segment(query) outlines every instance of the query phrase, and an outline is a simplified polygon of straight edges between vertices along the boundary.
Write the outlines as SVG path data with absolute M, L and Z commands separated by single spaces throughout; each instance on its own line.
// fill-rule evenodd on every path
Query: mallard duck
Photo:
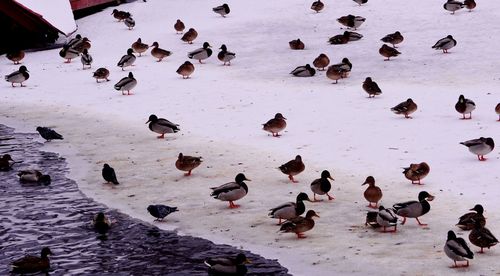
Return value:
M 365 199 L 370 203 L 367 207 L 373 208 L 377 208 L 378 203 L 381 199 L 383 195 L 381 189 L 377 186 L 375 186 L 375 180 L 373 176 L 368 176 L 362 186 L 367 184 L 369 185 L 365 191 L 364 194 Z M 372 203 L 375 203 L 375 206 L 372 206 Z
M 188 44 L 192 44 L 195 39 L 196 39 L 198 35 L 197 31 L 193 28 L 190 28 L 181 38 L 181 40 L 188 43 Z
M 129 17 L 124 20 L 124 24 L 128 27 L 129 30 L 131 30 L 135 27 L 136 23 L 134 19 L 131 17 Z
M 430 171 L 430 167 L 426 162 L 422 162 L 418 164 L 412 164 L 411 163 L 409 167 L 402 168 L 404 169 L 403 173 L 408 180 L 411 180 L 412 184 L 416 184 L 421 185 L 421 180 L 427 176 Z
M 12 166 L 15 162 L 12 158 L 10 154 L 4 154 L 4 155 L 0 157 L 0 170 L 4 171 L 9 170 L 10 170 Z
M 300 192 L 296 198 L 296 202 L 287 202 L 269 210 L 268 216 L 272 218 L 278 218 L 279 220 L 278 226 L 282 223 L 282 219 L 287 220 L 295 218 L 299 216 L 305 212 L 304 200 L 311 201 L 306 193 Z
M 264 124 L 262 124 L 263 126 L 263 130 L 264 130 L 271 133 L 273 137 L 277 137 L 282 136 L 278 133 L 285 129 L 287 124 L 286 122 L 286 118 L 280 113 L 276 113 L 273 119 L 271 119 Z
M 156 218 L 155 221 L 163 221 L 164 218 L 170 214 L 179 210 L 178 209 L 177 207 L 172 207 L 160 204 L 156 204 L 158 205 L 150 205 L 147 207 L 147 211 L 154 217 Z
M 19 64 L 21 60 L 25 57 L 25 52 L 21 50 L 15 50 L 13 51 L 9 51 L 6 55 L 7 59 L 11 60 L 14 64 Z
M 456 11 L 462 9 L 464 6 L 465 5 L 461 2 L 452 0 L 448 0 L 443 6 L 444 9 L 448 11 L 451 11 L 453 15 L 455 12 Z
M 10 74 L 5 76 L 5 80 L 8 82 L 11 82 L 12 87 L 15 87 L 14 83 L 20 83 L 21 88 L 22 87 L 24 86 L 23 83 L 24 82 L 29 79 L 30 76 L 26 67 L 26 66 L 22 65 L 24 66 L 20 66 L 19 70 L 15 71 Z
M 189 61 L 185 61 L 178 69 L 176 72 L 181 75 L 182 75 L 183 79 L 185 79 L 189 78 L 192 73 L 193 73 L 195 69 L 194 65 L 190 62 Z
M 369 1 L 367 0 L 352 0 L 360 6 L 363 4 L 365 4 Z
M 141 54 L 145 52 L 149 49 L 149 45 L 142 42 L 141 38 L 138 38 L 136 42 L 132 43 L 131 47 L 135 53 L 138 53 L 140 57 L 141 55 Z
M 289 73 L 297 77 L 311 77 L 315 75 L 316 72 L 317 71 L 308 64 L 304 65 L 306 66 L 299 66 L 297 67 L 292 71 Z
M 448 50 L 456 46 L 457 45 L 457 41 L 450 35 L 447 36 L 437 41 L 433 47 L 432 45 L 432 48 L 438 50 L 442 50 L 443 52 L 444 53 L 448 53 Z
M 366 20 L 365 18 L 360 16 L 356 16 L 349 14 L 349 15 L 338 18 L 337 21 L 348 28 L 354 28 L 354 30 L 355 30 L 361 26 L 365 21 Z
M 224 3 L 224 4 L 213 8 L 213 11 L 218 14 L 219 14 L 223 17 L 230 13 L 230 9 L 228 5 L 229 4 Z
M 51 129 L 47 127 L 40 127 L 40 126 L 36 128 L 36 130 L 40 135 L 43 138 L 47 141 L 56 140 L 62 140 L 64 139 L 63 136 L 52 129 Z
M 484 212 L 483 206 L 480 204 L 476 204 L 473 208 L 469 210 L 474 211 L 476 212 L 469 212 L 463 215 L 459 218 L 459 222 L 456 224 L 460 229 L 465 230 L 472 230 L 477 222 L 479 222 L 482 227 L 486 224 L 486 220 L 483 214 Z
M 393 209 L 385 209 L 382 205 L 379 207 L 379 211 L 376 218 L 377 224 L 379 224 L 382 228 L 383 226 L 383 232 L 396 232 L 397 230 L 397 223 L 398 219 Z M 387 227 L 394 227 L 394 229 L 389 231 L 385 231 Z
M 176 34 L 182 34 L 185 28 L 185 24 L 179 19 L 177 19 L 176 23 L 174 25 L 174 29 L 176 30 Z
M 227 51 L 227 48 L 225 44 L 222 44 L 220 48 L 218 49 L 222 50 L 218 53 L 218 56 L 217 56 L 220 61 L 224 63 L 223 65 L 226 65 L 226 62 L 229 67 L 231 64 L 231 60 L 235 58 L 235 53 Z
M 327 66 L 329 65 L 330 61 L 330 60 L 326 54 L 322 53 L 313 61 L 313 65 L 319 70 L 317 71 L 324 71 Z
M 294 176 L 300 174 L 305 168 L 305 166 L 300 155 L 296 155 L 295 159 L 289 161 L 278 168 L 282 173 L 287 174 L 289 178 L 293 183 L 296 183 L 299 182 L 294 180 Z
M 41 183 L 47 185 L 51 184 L 51 179 L 50 175 L 44 175 L 41 171 L 37 170 L 24 170 L 19 172 L 18 171 L 19 180 L 22 182 L 28 182 Z
M 96 214 L 93 219 L 93 224 L 92 222 L 95 231 L 98 233 L 102 235 L 105 235 L 109 230 L 111 225 L 111 221 L 107 218 L 103 212 L 100 212 Z
M 179 153 L 178 158 L 175 163 L 175 167 L 179 170 L 188 172 L 184 175 L 187 176 L 191 175 L 191 171 L 199 166 L 202 162 L 203 161 L 201 155 L 200 157 L 186 156 L 181 153 Z
M 310 187 L 314 195 L 313 194 L 313 199 L 316 203 L 316 201 L 320 201 L 322 200 L 317 200 L 315 196 L 316 194 L 320 195 L 324 195 L 325 193 L 328 197 L 328 200 L 331 200 L 335 198 L 331 196 L 327 193 L 331 190 L 331 184 L 329 180 L 327 179 L 334 180 L 331 176 L 329 172 L 330 171 L 325 170 L 321 172 L 321 176 L 319 179 L 315 179 L 311 184 Z
M 124 71 L 124 68 L 129 66 L 133 66 L 134 62 L 136 61 L 136 57 L 133 53 L 133 49 L 129 48 L 127 51 L 127 54 L 121 57 L 121 58 L 117 64 L 117 66 L 122 68 L 122 71 Z
M 476 107 L 475 103 L 471 100 L 466 98 L 462 95 L 460 95 L 458 100 L 455 106 L 456 111 L 463 115 L 463 118 L 461 119 L 471 119 L 472 117 L 472 111 L 474 111 Z M 469 118 L 466 118 L 465 114 L 469 114 Z
M 99 79 L 106 79 L 104 80 L 109 81 L 109 79 L 108 78 L 110 73 L 108 69 L 104 68 L 100 67 L 102 68 L 98 68 L 94 73 L 93 71 L 93 76 L 96 80 L 97 83 L 99 83 Z
M 343 70 L 337 65 L 333 65 L 329 66 L 327 71 L 326 74 L 327 78 L 332 79 L 330 80 L 335 80 L 334 84 L 337 84 L 339 79 L 343 78 Z
M 349 41 L 349 42 L 353 41 L 357 41 L 361 39 L 362 37 L 363 39 L 363 35 L 359 33 L 350 31 L 345 31 L 344 33 L 348 35 Z
M 416 219 L 419 225 L 424 226 L 428 224 L 423 224 L 419 221 L 419 217 L 424 215 L 430 211 L 430 205 L 428 201 L 431 201 L 435 198 L 426 191 L 421 191 L 418 196 L 418 201 L 409 201 L 401 203 L 397 203 L 392 206 L 396 210 L 396 214 L 403 217 L 403 221 L 402 224 L 405 224 L 407 217 Z
M 498 103 L 495 108 L 495 111 L 498 116 L 499 114 L 499 118 L 498 121 L 500 121 L 500 103 Z
M 129 72 L 128 76 L 123 78 L 118 82 L 114 85 L 114 88 L 119 91 L 122 91 L 122 95 L 125 95 L 125 91 L 127 91 L 127 95 L 131 95 L 131 90 L 137 85 L 137 81 L 134 77 L 132 72 Z
M 349 41 L 349 34 L 347 31 L 342 34 L 336 35 L 332 37 L 330 37 L 328 42 L 333 45 L 347 44 Z
M 465 267 L 469 267 L 469 261 L 465 259 L 473 259 L 473 253 L 468 246 L 466 242 L 463 238 L 457 238 L 455 233 L 450 230 L 447 235 L 447 240 L 444 247 L 444 251 L 447 256 L 454 261 L 454 268 L 459 267 L 457 264 L 457 261 L 467 261 Z
M 106 182 L 107 183 L 112 183 L 116 185 L 120 184 L 119 183 L 117 179 L 115 171 L 112 167 L 105 163 L 103 166 L 102 172 L 102 176 Z
M 330 77 L 327 70 L 327 77 L 331 78 L 331 79 L 336 80 L 336 75 L 340 73 L 340 77 L 342 78 L 346 78 L 349 77 L 349 74 L 352 69 L 352 64 L 349 60 L 348 58 L 343 58 L 341 62 L 342 63 L 335 64 L 329 67 L 329 71 L 330 69 L 332 73 L 335 73 Z
M 161 62 L 163 58 L 167 57 L 173 54 L 171 53 L 173 52 L 159 48 L 159 46 L 158 42 L 153 42 L 152 46 L 153 48 L 151 51 L 151 55 L 156 58 L 158 58 L 158 62 Z
M 464 5 L 469 11 L 470 13 L 476 6 L 476 2 L 473 0 L 464 0 Z
M 391 108 L 391 112 L 392 111 L 396 114 L 402 114 L 406 117 L 404 118 L 413 118 L 410 116 L 409 115 L 413 113 L 417 110 L 417 104 L 410 98 L 403 102 L 402 102 L 395 106 Z
M 203 47 L 195 50 L 188 53 L 188 56 L 189 58 L 198 60 L 200 64 L 204 63 L 201 61 L 208 58 L 212 55 L 212 52 L 210 44 L 208 42 L 204 42 Z
M 248 191 L 248 187 L 244 181 L 250 181 L 242 172 L 236 175 L 234 182 L 230 182 L 219 186 L 210 188 L 213 190 L 210 195 L 219 200 L 224 201 L 229 201 L 229 208 L 237 208 L 240 206 L 233 203 L 233 202 L 242 198 L 247 195 Z
M 299 216 L 293 219 L 284 222 L 280 229 L 280 232 L 285 233 L 295 233 L 297 236 L 297 238 L 304 238 L 306 237 L 303 233 L 310 230 L 314 227 L 315 223 L 313 219 L 313 217 L 318 217 L 319 219 L 319 215 L 313 210 L 309 210 L 306 214 L 306 216 L 304 217 Z
M 82 69 L 87 69 L 84 67 L 89 66 L 90 69 L 92 64 L 93 60 L 92 56 L 89 54 L 87 49 L 84 49 L 81 56 Z
M 377 83 L 372 80 L 371 77 L 367 77 L 364 82 L 363 81 L 362 87 L 369 96 L 367 97 L 371 98 L 375 97 L 377 95 L 383 94 Z
M 303 50 L 305 47 L 304 43 L 299 39 L 295 39 L 297 40 L 293 40 L 289 41 L 289 45 L 292 50 Z
M 179 131 L 180 131 L 179 126 L 178 124 L 173 123 L 166 119 L 162 118 L 158 118 L 156 115 L 152 114 L 151 116 L 150 114 L 148 121 L 145 123 L 148 124 L 149 122 L 149 129 L 154 132 L 161 134 L 161 135 L 157 137 L 158 139 L 162 139 L 166 133 L 175 133 Z
M 394 32 L 396 33 L 389 34 L 385 36 L 381 39 L 382 42 L 392 44 L 393 47 L 397 49 L 396 44 L 401 44 L 399 43 L 403 42 L 404 38 L 399 31 Z
M 80 41 L 81 41 L 82 37 L 80 34 L 76 34 L 76 36 L 63 45 L 68 45 L 66 46 L 71 47 Z
M 378 211 L 368 211 L 366 217 L 365 227 L 369 225 L 374 228 L 380 228 L 381 226 L 381 225 L 377 223 L 377 221 Z
M 14 261 L 11 264 L 12 268 L 12 272 L 21 274 L 32 273 L 43 272 L 47 273 L 50 268 L 50 261 L 47 255 L 52 255 L 51 251 L 48 247 L 44 247 L 41 251 L 41 257 L 34 256 L 30 255 L 27 255 L 24 257 Z
M 131 14 L 129 12 L 121 11 L 114 9 L 112 13 L 113 17 L 119 21 L 122 21 L 131 16 Z
M 209 267 L 208 269 L 209 275 L 246 275 L 247 271 L 245 264 L 252 263 L 243 253 L 239 253 L 236 257 L 221 257 L 207 258 L 204 263 Z
M 324 3 L 320 1 L 322 0 L 317 0 L 312 3 L 311 8 L 313 10 L 317 12 L 315 13 L 319 13 L 322 10 L 324 9 Z
M 461 144 L 467 147 L 468 147 L 469 151 L 474 154 L 477 155 L 479 161 L 484 161 L 487 159 L 483 156 L 491 152 L 494 148 L 494 142 L 492 138 L 490 137 L 487 138 L 481 137 L 478 139 L 474 139 L 466 141 L 459 143 Z
M 486 247 L 490 250 L 490 247 L 495 246 L 499 242 L 497 238 L 491 233 L 489 229 L 488 229 L 482 225 L 480 220 L 476 220 L 478 221 L 474 221 L 474 227 L 470 233 L 469 236 L 469 240 L 472 244 L 481 248 L 481 250 L 477 253 L 484 253 L 483 249 Z
M 74 43 L 71 47 L 71 49 L 79 53 L 80 55 L 83 51 L 83 50 L 87 49 L 87 50 L 91 48 L 90 40 L 86 37 L 83 37 L 82 39 Z
M 379 50 L 380 55 L 387 58 L 383 60 L 389 61 L 391 57 L 396 57 L 402 53 L 400 52 L 394 48 L 389 46 L 385 44 L 383 44 L 381 48 Z

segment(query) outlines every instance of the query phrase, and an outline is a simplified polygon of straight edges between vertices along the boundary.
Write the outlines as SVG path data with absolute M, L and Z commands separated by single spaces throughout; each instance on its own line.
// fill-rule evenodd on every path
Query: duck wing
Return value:
M 162 126 L 167 127 L 173 130 L 172 131 L 172 132 L 176 132 L 180 130 L 178 127 L 180 125 L 171 122 L 168 120 L 163 118 L 159 118 L 156 123 Z
M 228 183 L 227 183 L 217 187 L 215 187 L 209 188 L 213 190 L 213 191 L 211 194 L 211 196 L 217 197 L 219 194 L 224 193 L 225 193 L 240 189 L 241 187 L 238 183 L 234 182 L 230 182 Z

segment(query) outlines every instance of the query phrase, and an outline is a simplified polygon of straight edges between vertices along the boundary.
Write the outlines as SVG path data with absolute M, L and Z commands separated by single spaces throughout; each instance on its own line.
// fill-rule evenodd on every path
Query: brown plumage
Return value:
M 181 75 L 182 75 L 183 79 L 185 79 L 189 78 L 192 73 L 194 72 L 195 68 L 193 64 L 191 62 L 187 61 L 181 65 L 176 72 Z
M 463 215 L 459 218 L 459 222 L 455 225 L 458 227 L 463 230 L 472 230 L 475 226 L 477 220 L 479 222 L 481 226 L 485 226 L 486 222 L 486 220 L 483 214 L 484 213 L 484 209 L 481 204 L 477 204 L 469 211 L 476 211 L 474 212 L 469 212 Z
M 91 48 L 91 46 L 90 42 L 91 42 L 87 37 L 83 37 L 80 41 L 76 42 L 75 44 L 71 46 L 71 48 L 79 53 L 82 53 L 86 48 L 87 50 Z
M 374 95 L 379 95 L 383 93 L 376 82 L 372 81 L 371 77 L 367 77 L 364 82 L 363 81 L 362 87 L 369 96 L 367 97 L 371 98 L 376 96 Z
M 474 227 L 471 232 L 470 231 L 469 238 L 470 242 L 476 246 L 480 247 L 481 249 L 479 253 L 484 253 L 483 249 L 486 247 L 489 249 L 493 246 L 499 243 L 498 239 L 490 232 L 490 230 L 483 226 L 481 224 L 479 221 L 475 221 L 475 223 Z
M 322 53 L 313 61 L 313 65 L 320 71 L 324 71 L 327 66 L 329 65 L 330 61 L 327 55 L 323 53 Z
M 177 19 L 176 23 L 174 25 L 174 29 L 175 29 L 177 34 L 182 34 L 185 28 L 185 24 L 179 19 Z
M 337 84 L 339 79 L 343 78 L 344 73 L 343 72 L 339 66 L 333 65 L 329 67 L 326 73 L 326 75 L 329 79 L 334 80 L 335 80 L 335 84 Z
M 347 44 L 350 40 L 350 36 L 349 32 L 346 31 L 342 34 L 336 35 L 330 38 L 329 39 L 329 43 L 334 45 Z
M 396 114 L 401 114 L 405 116 L 405 118 L 410 118 L 412 117 L 408 116 L 417 110 L 417 104 L 410 98 L 405 101 L 397 105 L 390 109 Z
M 264 130 L 271 133 L 273 137 L 277 137 L 282 136 L 278 133 L 285 129 L 287 124 L 286 122 L 286 118 L 280 113 L 276 113 L 274 118 L 271 119 L 264 124 L 263 125 L 263 130 Z
M 416 184 L 421 185 L 421 179 L 425 178 L 429 173 L 430 171 L 430 167 L 426 162 L 422 162 L 418 164 L 410 164 L 410 166 L 405 168 L 404 169 L 403 173 L 408 180 L 411 180 L 412 184 Z
M 188 43 L 188 44 L 192 44 L 195 39 L 196 39 L 198 35 L 197 31 L 193 28 L 191 28 L 182 36 L 181 40 Z
M 52 253 L 48 247 L 44 247 L 41 252 L 41 257 L 36 256 L 28 255 L 20 259 L 16 260 L 12 262 L 12 272 L 22 274 L 34 273 L 41 272 L 46 272 L 48 275 L 48 271 L 50 268 L 50 261 L 47 255 L 52 255 Z
M 394 48 L 389 46 L 385 44 L 384 43 L 380 49 L 379 48 L 379 53 L 383 56 L 387 58 L 386 61 L 389 61 L 391 57 L 395 57 L 401 54 L 401 52 L 400 52 Z
M 22 59 L 24 58 L 25 54 L 25 52 L 21 50 L 14 50 L 16 51 L 11 51 L 6 54 L 6 57 L 10 60 L 15 64 L 19 64 Z
M 191 171 L 199 166 L 202 162 L 202 157 L 200 157 L 186 156 L 181 153 L 179 153 L 177 161 L 175 163 L 176 168 L 182 171 L 186 171 L 188 172 L 184 175 L 187 176 L 191 175 Z
M 113 17 L 119 21 L 121 21 L 125 20 L 125 19 L 130 17 L 132 15 L 129 12 L 121 11 L 114 9 L 112 13 Z
M 303 50 L 305 47 L 304 43 L 299 39 L 297 39 L 295 40 L 289 41 L 289 45 L 291 49 L 296 50 Z
M 94 73 L 93 71 L 93 76 L 96 80 L 96 82 L 99 82 L 99 79 L 105 79 L 106 81 L 110 81 L 109 80 L 108 78 L 110 73 L 108 69 L 104 68 L 98 68 Z
M 318 1 L 314 1 L 311 6 L 311 9 L 317 12 L 318 14 L 322 9 L 323 11 L 324 6 L 324 3 L 320 1 L 322 0 L 316 0 Z
M 465 7 L 469 10 L 470 13 L 476 6 L 476 2 L 473 0 L 465 0 L 464 3 Z
M 292 182 L 296 183 L 299 182 L 294 180 L 293 176 L 300 174 L 305 168 L 305 166 L 300 155 L 297 155 L 296 158 L 284 164 L 279 167 L 282 173 L 287 174 L 289 178 Z
M 499 118 L 498 121 L 500 121 L 500 104 L 499 102 L 495 108 L 495 111 L 498 116 L 499 114 Z
M 158 58 L 158 62 L 162 61 L 162 59 L 171 55 L 173 53 L 170 51 L 159 48 L 159 46 L 158 42 L 154 42 L 152 45 L 153 49 L 151 51 L 151 55 L 156 58 Z
M 143 41 L 139 37 L 136 42 L 132 43 L 131 47 L 134 51 L 134 52 L 139 54 L 140 57 L 141 55 L 141 54 L 147 51 L 149 47 L 149 45 L 141 42 Z
M 295 233 L 297 236 L 297 238 L 304 238 L 306 237 L 303 233 L 310 230 L 314 227 L 315 223 L 313 219 L 313 217 L 318 217 L 319 219 L 319 215 L 313 210 L 309 210 L 306 214 L 305 218 L 300 216 L 298 217 L 284 222 L 280 229 L 280 232 L 285 233 Z
M 381 189 L 377 186 L 375 186 L 375 180 L 373 176 L 368 176 L 362 186 L 367 184 L 370 186 L 365 190 L 364 195 L 365 198 L 369 203 L 368 207 L 372 208 L 376 208 L 378 207 L 378 203 L 382 197 L 383 195 Z M 373 207 L 372 203 L 376 203 Z
M 384 43 L 388 43 L 393 45 L 394 48 L 398 48 L 395 45 L 400 43 L 403 42 L 404 38 L 399 31 L 394 32 L 396 33 L 389 34 L 385 36 L 380 40 L 384 42 Z

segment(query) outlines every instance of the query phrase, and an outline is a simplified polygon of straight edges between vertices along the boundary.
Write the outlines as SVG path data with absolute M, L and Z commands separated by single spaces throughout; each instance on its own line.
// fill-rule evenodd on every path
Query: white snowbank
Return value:
M 66 35 L 70 34 L 76 30 L 77 26 L 74 18 L 69 0 L 52 0 L 48 1 L 32 0 L 14 0 L 35 12 L 41 15 L 47 21 Z

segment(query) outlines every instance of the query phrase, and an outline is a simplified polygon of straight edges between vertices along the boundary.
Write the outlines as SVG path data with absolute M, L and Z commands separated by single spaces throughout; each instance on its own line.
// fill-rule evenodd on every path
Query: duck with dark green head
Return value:
M 247 273 L 247 269 L 245 265 L 251 263 L 251 262 L 243 253 L 239 253 L 236 257 L 211 257 L 206 259 L 204 263 L 209 267 L 208 269 L 209 275 L 244 275 Z
M 12 272 L 21 274 L 32 273 L 45 272 L 47 273 L 50 268 L 50 261 L 47 255 L 52 255 L 51 251 L 48 247 L 44 247 L 41 251 L 41 257 L 29 255 L 19 259 L 12 262 Z

